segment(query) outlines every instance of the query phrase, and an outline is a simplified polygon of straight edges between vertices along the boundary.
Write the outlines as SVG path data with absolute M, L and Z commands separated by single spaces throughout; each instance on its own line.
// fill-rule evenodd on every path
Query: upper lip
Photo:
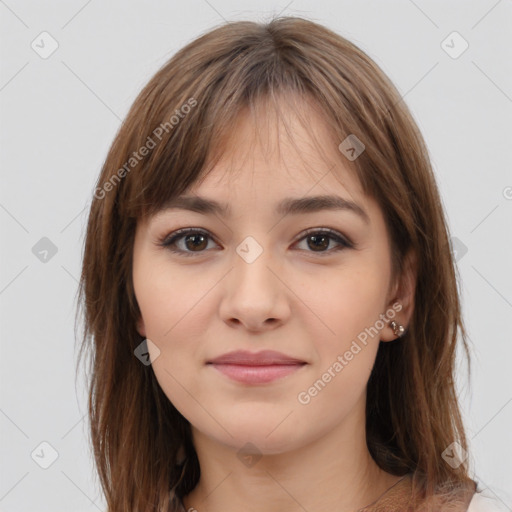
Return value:
M 298 359 L 276 351 L 269 350 L 265 350 L 255 353 L 242 350 L 237 350 L 222 355 L 207 361 L 207 364 L 231 364 L 261 366 L 268 365 L 299 364 L 305 364 L 305 361 Z

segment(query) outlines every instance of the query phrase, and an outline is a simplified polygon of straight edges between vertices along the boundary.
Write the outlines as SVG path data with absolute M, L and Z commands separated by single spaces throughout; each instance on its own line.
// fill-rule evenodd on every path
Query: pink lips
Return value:
M 306 362 L 275 351 L 266 350 L 257 353 L 253 353 L 246 351 L 233 351 L 206 362 L 228 377 L 239 382 L 250 384 L 254 384 L 267 383 L 283 377 L 296 371 L 306 364 Z

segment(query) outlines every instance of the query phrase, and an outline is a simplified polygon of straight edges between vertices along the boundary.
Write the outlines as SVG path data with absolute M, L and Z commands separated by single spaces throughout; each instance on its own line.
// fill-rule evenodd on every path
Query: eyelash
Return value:
M 193 252 L 195 251 L 185 251 L 180 249 L 176 249 L 172 247 L 177 241 L 187 236 L 187 235 L 196 234 L 204 235 L 212 239 L 213 239 L 207 231 L 195 228 L 183 228 L 161 238 L 158 242 L 158 244 L 174 253 L 188 257 L 192 257 L 196 255 L 204 254 L 207 250 Z M 317 228 L 312 228 L 305 231 L 303 235 L 296 243 L 300 242 L 312 234 L 319 235 L 327 235 L 333 240 L 340 244 L 339 246 L 329 250 L 316 252 L 314 251 L 305 251 L 317 255 L 323 256 L 331 254 L 338 251 L 349 248 L 355 248 L 355 244 L 350 241 L 345 237 L 336 231 L 328 228 L 321 229 Z

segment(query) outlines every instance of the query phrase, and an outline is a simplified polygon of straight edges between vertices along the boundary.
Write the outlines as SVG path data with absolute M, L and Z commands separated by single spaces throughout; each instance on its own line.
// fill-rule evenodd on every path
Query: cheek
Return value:
M 380 337 L 375 332 L 375 328 L 380 332 L 383 323 L 378 322 L 380 314 L 385 312 L 383 308 L 385 303 L 386 283 L 385 275 L 375 267 L 367 265 L 360 269 L 353 268 L 344 270 L 338 273 L 331 279 L 326 292 L 321 295 L 319 310 L 332 335 L 332 339 L 338 340 L 334 348 L 339 350 L 349 346 L 354 339 L 364 340 L 366 332 L 369 343 L 378 343 Z
M 204 329 L 207 312 L 204 307 L 208 302 L 208 292 L 218 280 L 211 277 L 200 278 L 192 273 L 192 268 L 173 269 L 163 256 L 161 262 L 156 258 L 146 260 L 134 265 L 134 289 L 144 324 L 146 337 L 154 343 L 159 351 L 156 358 L 152 356 L 154 372 L 163 390 L 175 405 L 186 401 L 187 397 L 178 383 L 186 384 L 189 389 L 191 376 L 197 371 L 202 360 L 204 349 L 201 341 L 205 335 Z
M 195 322 L 201 304 L 200 300 L 207 290 L 207 283 L 201 280 L 188 278 L 187 272 L 173 272 L 165 262 L 152 260 L 149 264 L 145 261 L 134 265 L 133 277 L 135 294 L 144 323 L 146 336 L 155 346 L 149 345 L 153 371 L 162 390 L 167 397 L 180 412 L 190 415 L 191 407 L 190 395 L 199 396 L 199 390 L 194 387 L 193 375 L 198 369 L 191 366 L 197 360 L 201 348 L 200 341 L 199 322 Z M 200 415 L 200 410 L 192 413 Z
M 313 374 L 300 390 L 302 394 L 297 399 L 306 416 L 328 424 L 346 417 L 361 401 L 374 364 L 380 341 L 379 333 L 383 325 L 375 327 L 382 311 L 383 297 L 383 288 L 378 276 L 368 272 L 362 273 L 353 272 L 349 276 L 341 276 L 331 284 L 330 293 L 322 295 L 321 317 L 325 323 L 316 328 L 317 336 L 310 332 L 316 339 L 317 358 Z
M 307 405 L 303 412 L 327 422 L 331 414 L 341 418 L 353 408 L 364 392 L 373 367 L 380 340 L 379 332 L 383 328 L 380 323 L 375 327 L 380 318 L 385 300 L 386 275 L 380 270 L 379 265 L 361 261 L 359 265 L 344 268 L 332 273 L 322 286 L 310 286 L 306 295 L 310 298 L 304 301 L 316 315 L 305 314 L 303 318 L 308 318 L 306 329 L 314 343 L 316 358 L 312 374 L 303 384 L 301 397 L 297 397 L 299 404 Z
M 145 326 L 147 337 L 160 344 L 167 345 L 172 340 L 178 338 L 177 333 L 186 326 L 190 329 L 199 324 L 188 321 L 192 316 L 196 317 L 201 309 L 201 300 L 212 285 L 209 278 L 200 279 L 185 270 L 175 271 L 166 261 L 152 261 L 151 263 L 134 266 L 134 285 L 135 293 Z M 193 338 L 195 332 L 188 330 L 188 336 Z

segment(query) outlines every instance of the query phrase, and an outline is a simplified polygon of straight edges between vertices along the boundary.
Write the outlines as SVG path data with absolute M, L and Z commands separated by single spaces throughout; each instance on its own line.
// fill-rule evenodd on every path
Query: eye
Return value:
M 308 248 L 312 248 L 311 252 L 324 253 L 330 253 L 341 250 L 345 248 L 351 248 L 355 246 L 345 237 L 336 231 L 331 229 L 320 229 L 314 228 L 307 231 L 305 236 L 302 237 L 299 241 L 305 240 Z M 335 247 L 328 250 L 323 250 L 329 247 L 331 241 L 335 241 L 338 245 Z
M 209 233 L 203 230 L 192 228 L 184 228 L 174 232 L 170 235 L 159 241 L 159 245 L 166 248 L 175 253 L 187 256 L 193 256 L 195 252 L 196 254 L 204 253 L 208 247 L 208 239 L 212 239 Z M 309 249 L 301 249 L 310 252 L 327 254 L 347 248 L 353 248 L 354 244 L 345 237 L 336 231 L 331 229 L 324 229 L 312 228 L 302 235 L 298 242 L 305 241 Z M 328 248 L 333 240 L 338 245 L 334 247 Z
M 205 252 L 203 251 L 207 246 L 207 240 L 210 236 L 208 232 L 198 229 L 184 228 L 173 233 L 160 242 L 160 245 L 175 253 L 182 254 L 186 256 L 191 256 L 195 253 Z M 179 242 L 183 242 L 183 244 L 177 243 Z

